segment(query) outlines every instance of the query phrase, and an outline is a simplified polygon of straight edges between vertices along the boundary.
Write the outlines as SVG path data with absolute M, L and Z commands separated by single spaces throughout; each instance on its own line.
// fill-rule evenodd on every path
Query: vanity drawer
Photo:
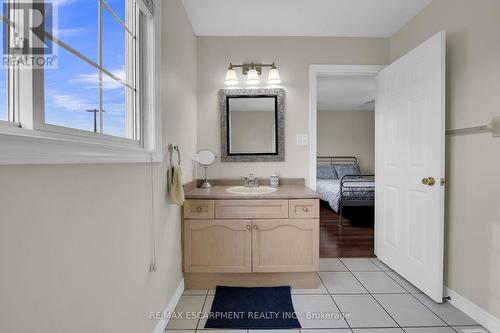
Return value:
M 319 199 L 303 199 L 301 200 L 289 200 L 289 214 L 290 218 L 295 219 L 300 219 L 298 218 L 305 219 L 303 218 L 311 219 L 315 219 L 319 218 Z
M 184 217 L 188 219 L 214 219 L 214 200 L 187 200 L 184 205 Z
M 219 219 L 255 219 L 284 218 L 288 218 L 288 200 L 276 200 L 217 200 L 215 203 L 215 216 Z

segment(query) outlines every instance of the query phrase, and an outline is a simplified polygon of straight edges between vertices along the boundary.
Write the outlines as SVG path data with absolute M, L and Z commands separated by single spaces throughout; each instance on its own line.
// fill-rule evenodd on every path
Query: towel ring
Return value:
M 174 165 L 173 160 L 172 162 L 173 151 L 176 151 L 177 153 L 178 160 L 178 164 L 176 165 L 180 166 L 181 162 L 181 156 L 180 151 L 178 146 L 175 146 L 171 144 L 168 145 L 168 150 L 170 153 L 170 164 L 173 165 Z

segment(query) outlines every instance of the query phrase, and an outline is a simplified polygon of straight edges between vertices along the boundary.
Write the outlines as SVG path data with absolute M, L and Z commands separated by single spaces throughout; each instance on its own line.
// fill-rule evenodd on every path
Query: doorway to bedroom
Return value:
M 379 66 L 348 66 L 310 65 L 310 147 L 308 184 L 313 189 L 317 188 L 318 155 L 317 146 L 318 106 L 318 83 L 321 76 L 356 77 L 375 77 L 376 97 L 375 108 L 375 190 L 373 204 L 375 208 L 374 239 L 374 254 L 378 259 L 331 259 L 332 266 L 345 261 L 372 264 L 382 262 L 437 302 L 442 302 L 443 291 L 444 249 L 445 142 L 446 96 L 446 32 L 439 32 L 383 69 Z M 361 204 L 370 200 L 364 187 L 358 184 L 345 187 L 347 194 L 341 193 L 340 207 Z M 361 164 L 358 159 L 347 163 L 350 170 L 342 170 L 346 166 L 333 160 L 337 177 L 345 178 L 339 173 L 350 173 Z M 346 236 L 345 228 L 337 224 L 338 234 L 336 240 Z M 353 178 L 362 183 L 369 183 L 364 175 L 354 174 Z M 332 255 L 323 251 L 322 256 Z
M 368 258 L 375 257 L 374 250 L 375 153 L 375 114 L 376 76 L 381 67 L 375 66 L 363 66 L 362 72 L 339 72 L 325 66 L 322 71 L 318 71 L 315 76 L 315 88 L 316 132 L 311 141 L 316 147 L 314 158 L 315 170 L 314 185 L 321 198 L 320 217 L 320 257 L 325 258 Z

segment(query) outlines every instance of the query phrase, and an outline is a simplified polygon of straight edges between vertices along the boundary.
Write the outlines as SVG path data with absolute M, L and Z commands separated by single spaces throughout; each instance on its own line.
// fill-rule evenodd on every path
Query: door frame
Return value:
M 316 190 L 316 178 L 317 156 L 317 80 L 319 75 L 325 74 L 343 76 L 371 76 L 376 77 L 380 71 L 384 69 L 387 65 L 310 65 L 309 76 L 309 142 L 309 172 L 307 184 L 311 189 Z

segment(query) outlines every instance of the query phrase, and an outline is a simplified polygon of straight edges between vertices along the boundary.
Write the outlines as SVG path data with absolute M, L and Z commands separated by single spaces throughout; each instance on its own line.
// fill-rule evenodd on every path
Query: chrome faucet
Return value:
M 249 176 L 247 177 L 241 177 L 243 181 L 243 186 L 246 187 L 258 187 L 259 185 L 258 181 L 258 177 L 255 177 L 254 174 L 249 174 Z

